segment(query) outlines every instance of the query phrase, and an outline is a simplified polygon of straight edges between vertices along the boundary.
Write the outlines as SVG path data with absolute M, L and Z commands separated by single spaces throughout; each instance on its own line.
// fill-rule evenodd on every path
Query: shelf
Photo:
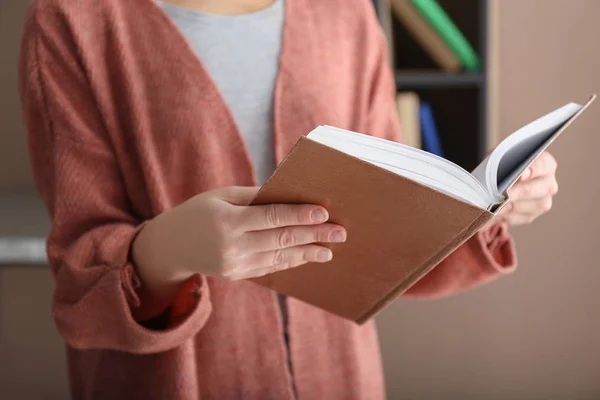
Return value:
M 35 195 L 12 194 L 0 196 L 0 234 L 0 267 L 20 266 L 43 266 L 47 265 L 45 240 L 50 230 L 50 220 L 41 200 Z
M 484 83 L 484 74 L 476 72 L 453 73 L 437 72 L 407 71 L 396 71 L 395 75 L 397 88 L 400 90 L 438 89 L 467 88 L 477 88 Z

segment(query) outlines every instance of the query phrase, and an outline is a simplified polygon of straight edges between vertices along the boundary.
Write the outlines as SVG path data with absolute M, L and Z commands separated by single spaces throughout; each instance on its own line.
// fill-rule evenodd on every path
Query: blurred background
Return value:
M 397 301 L 378 317 L 389 399 L 600 399 L 600 270 L 598 260 L 600 221 L 595 205 L 600 193 L 596 152 L 600 143 L 600 112 L 594 104 L 550 149 L 559 162 L 558 177 L 560 189 L 552 212 L 530 226 L 514 229 L 519 265 L 517 272 L 481 289 L 437 301 Z M 396 73 L 399 115 L 409 143 L 442 155 L 471 170 L 488 150 L 520 126 L 568 102 L 584 103 L 591 93 L 600 92 L 599 0 L 437 0 L 438 9 L 428 9 L 418 0 L 374 0 L 389 45 L 390 61 Z M 64 345 L 54 326 L 50 313 L 53 282 L 45 260 L 43 243 L 50 224 L 33 187 L 17 92 L 17 62 L 21 25 L 27 5 L 27 0 L 0 0 L 0 166 L 0 399 L 65 399 L 68 393 Z

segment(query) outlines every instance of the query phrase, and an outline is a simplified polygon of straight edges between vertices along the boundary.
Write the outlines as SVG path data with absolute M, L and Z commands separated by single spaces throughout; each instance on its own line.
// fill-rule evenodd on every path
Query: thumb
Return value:
M 524 181 L 529 179 L 532 175 L 532 171 L 531 167 L 529 167 L 522 173 L 521 178 L 521 180 Z
M 249 205 L 257 194 L 260 187 L 252 187 L 232 186 L 220 189 L 218 195 L 222 200 L 234 205 L 245 206 Z

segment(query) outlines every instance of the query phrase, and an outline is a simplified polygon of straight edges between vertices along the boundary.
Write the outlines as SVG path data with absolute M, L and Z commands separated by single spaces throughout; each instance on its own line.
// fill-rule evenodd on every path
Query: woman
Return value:
M 48 242 L 48 254 L 56 282 L 53 313 L 58 328 L 67 343 L 72 396 L 79 399 L 383 399 L 384 389 L 376 331 L 372 321 L 361 327 L 243 280 L 310 261 L 325 262 L 335 255 L 315 243 L 345 241 L 345 228 L 328 222 L 327 210 L 315 205 L 247 206 L 258 188 L 299 137 L 322 123 L 401 141 L 394 106 L 394 86 L 382 35 L 369 0 L 170 0 L 159 4 L 149 0 L 37 0 L 32 3 L 25 23 L 20 66 L 20 88 L 36 185 L 52 217 L 53 227 Z M 554 159 L 546 153 L 512 190 L 513 203 L 504 214 L 462 246 L 405 295 L 431 298 L 473 288 L 515 269 L 514 249 L 506 225 L 529 222 L 549 209 L 556 190 Z

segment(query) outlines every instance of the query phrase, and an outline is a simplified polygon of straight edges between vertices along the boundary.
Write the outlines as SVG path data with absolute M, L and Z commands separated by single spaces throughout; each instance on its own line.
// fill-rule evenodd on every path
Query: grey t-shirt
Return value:
M 244 139 L 256 173 L 257 182 L 260 186 L 269 178 L 275 167 L 273 135 L 273 106 L 275 86 L 279 68 L 279 58 L 282 42 L 284 15 L 284 0 L 275 0 L 273 6 L 254 13 L 233 16 L 215 15 L 194 11 L 161 2 L 157 2 L 173 20 L 196 53 L 212 78 L 231 110 Z M 288 315 L 285 296 L 278 295 L 286 344 L 289 346 L 287 329 Z M 291 371 L 291 361 L 288 357 L 289 367 Z
M 231 110 L 243 137 L 256 172 L 257 183 L 261 185 L 269 178 L 275 167 L 273 136 L 273 106 L 275 85 L 278 72 L 284 20 L 284 0 L 275 0 L 274 4 L 267 8 L 253 13 L 238 15 L 214 15 L 191 10 L 161 2 L 158 3 L 176 24 L 207 70 Z

